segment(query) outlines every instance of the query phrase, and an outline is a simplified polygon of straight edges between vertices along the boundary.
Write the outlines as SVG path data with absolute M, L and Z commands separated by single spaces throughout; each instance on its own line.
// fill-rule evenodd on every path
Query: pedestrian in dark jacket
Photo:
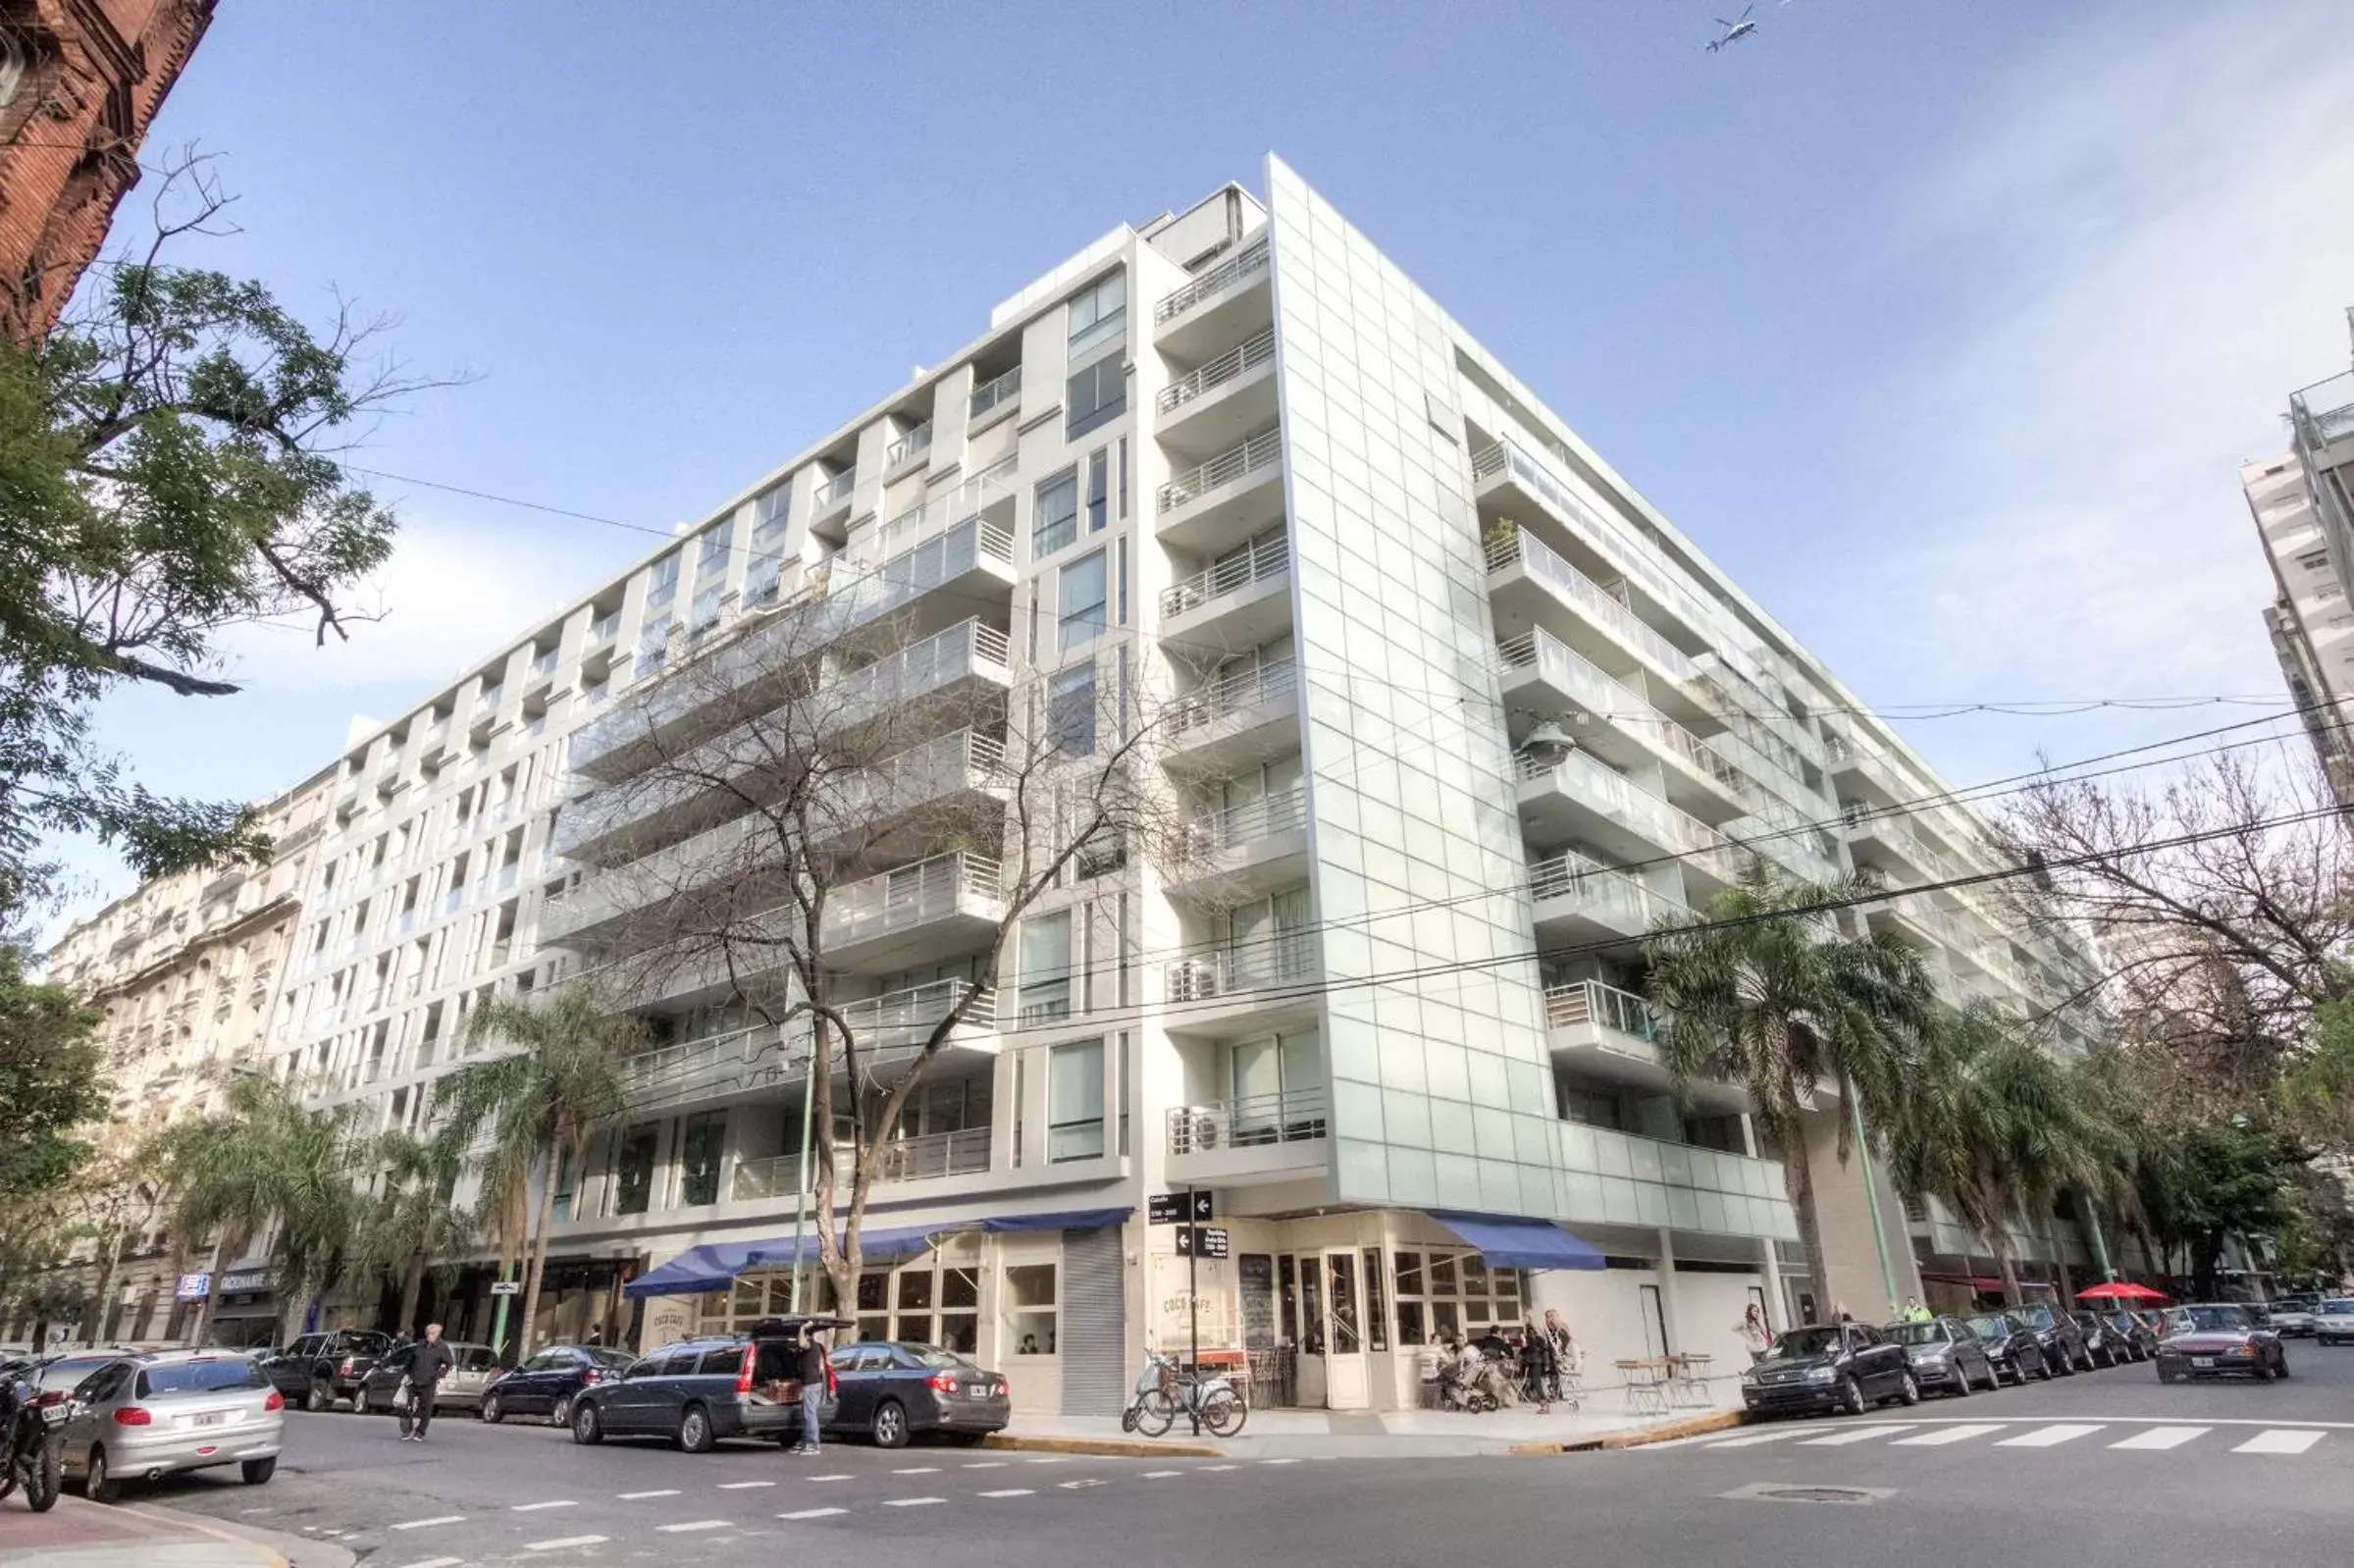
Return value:
M 1558 1356 L 1550 1337 L 1539 1324 L 1533 1312 L 1525 1316 L 1521 1336 L 1521 1371 L 1524 1385 L 1539 1401 L 1539 1415 L 1547 1414 L 1558 1385 Z
M 428 1324 L 422 1340 L 415 1346 L 408 1374 L 414 1414 L 413 1429 L 405 1435 L 403 1440 L 423 1441 L 433 1416 L 439 1383 L 452 1371 L 454 1360 L 450 1347 L 441 1339 L 442 1325 Z
M 798 1371 L 801 1384 L 801 1408 L 803 1424 L 803 1440 L 789 1452 L 814 1454 L 820 1449 L 820 1402 L 826 1389 L 827 1368 L 827 1352 L 821 1335 L 814 1328 L 805 1327 L 800 1350 Z

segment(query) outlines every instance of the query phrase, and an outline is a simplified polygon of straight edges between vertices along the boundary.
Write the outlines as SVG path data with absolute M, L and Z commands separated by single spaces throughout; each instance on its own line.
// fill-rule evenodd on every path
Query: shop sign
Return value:
M 1209 1189 L 1190 1189 L 1153 1194 L 1148 1201 L 1148 1223 L 1155 1225 L 1174 1225 L 1204 1222 L 1213 1218 L 1212 1193 Z
M 220 1288 L 223 1293 L 246 1292 L 270 1289 L 271 1279 L 269 1270 L 248 1270 L 224 1274 L 220 1279 Z
M 198 1272 L 178 1276 L 174 1299 L 183 1301 L 206 1299 L 211 1291 L 211 1277 L 208 1273 Z
M 512 1296 L 521 1294 L 522 1284 L 520 1281 L 493 1281 L 489 1292 L 494 1296 Z

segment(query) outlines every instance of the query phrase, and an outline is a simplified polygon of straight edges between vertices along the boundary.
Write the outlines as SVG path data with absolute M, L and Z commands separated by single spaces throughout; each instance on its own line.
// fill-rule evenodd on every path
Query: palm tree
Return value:
M 593 1138 L 620 1119 L 628 1106 L 619 1071 L 621 1061 L 646 1045 L 645 1029 L 637 1019 L 610 1010 L 595 992 L 580 984 L 561 987 L 537 1006 L 506 998 L 478 1009 L 469 1022 L 470 1042 L 505 1041 L 512 1049 L 459 1069 L 441 1083 L 436 1116 L 445 1118 L 437 1135 L 454 1159 L 475 1164 L 480 1176 L 477 1203 L 503 1262 L 528 1251 L 517 1355 L 529 1357 L 560 1172 L 583 1170 Z M 535 1178 L 540 1182 L 536 1213 L 530 1197 Z
M 220 1103 L 209 1115 L 174 1124 L 159 1138 L 161 1185 L 174 1194 L 171 1228 L 190 1239 L 213 1234 L 213 1273 L 267 1231 L 274 1231 L 273 1266 L 282 1315 L 335 1284 L 343 1272 L 359 1212 L 359 1196 L 352 1180 L 359 1149 L 352 1130 L 356 1110 L 348 1105 L 319 1112 L 304 1108 L 292 1087 L 265 1073 L 246 1071 L 231 1076 Z M 201 1340 L 207 1308 L 200 1311 L 191 1335 Z
M 1804 1120 L 1826 1083 L 1877 1123 L 1897 1100 L 1905 1043 L 1923 1023 L 1932 1004 L 1932 991 L 1917 952 L 1894 936 L 1841 936 L 1825 911 L 1877 890 L 1861 878 L 1825 885 L 1786 878 L 1752 859 L 1737 882 L 1707 902 L 1703 921 L 1664 924 L 1646 941 L 1649 994 L 1666 1012 L 1660 1054 L 1679 1088 L 1700 1078 L 1743 1084 L 1748 1091 L 1753 1122 L 1781 1151 L 1785 1183 L 1817 1300 L 1830 1300 Z M 1839 1122 L 1838 1153 L 1844 1163 L 1852 1149 L 1849 1123 Z
M 353 1246 L 353 1269 L 370 1279 L 399 1280 L 401 1293 L 393 1330 L 398 1335 L 414 1333 L 419 1299 L 429 1271 L 445 1277 L 450 1272 L 449 1260 L 471 1248 L 476 1228 L 473 1215 L 453 1201 L 462 1163 L 456 1150 L 440 1138 L 424 1139 L 394 1129 L 380 1136 L 370 1153 L 382 1181 Z

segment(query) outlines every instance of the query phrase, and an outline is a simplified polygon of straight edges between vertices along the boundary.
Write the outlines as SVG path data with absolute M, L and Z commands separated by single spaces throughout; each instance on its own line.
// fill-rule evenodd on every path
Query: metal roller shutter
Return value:
M 1064 1232 L 1064 1276 L 1061 1303 L 1062 1412 L 1070 1416 L 1115 1416 L 1123 1409 L 1127 1394 L 1123 1350 L 1125 1324 L 1122 1226 Z

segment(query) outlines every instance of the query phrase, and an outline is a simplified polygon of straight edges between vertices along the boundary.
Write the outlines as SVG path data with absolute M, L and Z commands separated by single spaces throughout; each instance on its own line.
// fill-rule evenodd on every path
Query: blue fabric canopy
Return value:
M 694 1247 L 623 1286 L 629 1298 L 711 1293 L 728 1289 L 737 1276 L 753 1270 L 790 1265 L 795 1241 L 788 1235 L 752 1241 L 709 1243 Z M 864 1262 L 888 1262 L 920 1255 L 944 1236 L 974 1228 L 986 1232 L 1099 1228 L 1124 1222 L 1133 1211 L 1128 1207 L 1008 1216 L 863 1231 L 860 1248 Z M 803 1238 L 804 1259 L 814 1267 L 818 1245 L 813 1228 Z
M 1548 1221 L 1431 1210 L 1432 1217 L 1478 1250 L 1491 1266 L 1517 1269 L 1601 1270 L 1606 1266 L 1603 1255 Z
M 1034 1230 L 1092 1230 L 1123 1223 L 1133 1213 L 1133 1206 L 994 1217 L 980 1221 L 980 1228 L 985 1232 L 999 1233 Z
M 714 1243 L 696 1246 L 624 1285 L 624 1294 L 630 1298 L 709 1293 L 729 1288 L 736 1276 L 755 1266 L 760 1248 L 774 1246 L 774 1241 Z M 785 1238 L 785 1246 L 790 1250 L 790 1238 Z

